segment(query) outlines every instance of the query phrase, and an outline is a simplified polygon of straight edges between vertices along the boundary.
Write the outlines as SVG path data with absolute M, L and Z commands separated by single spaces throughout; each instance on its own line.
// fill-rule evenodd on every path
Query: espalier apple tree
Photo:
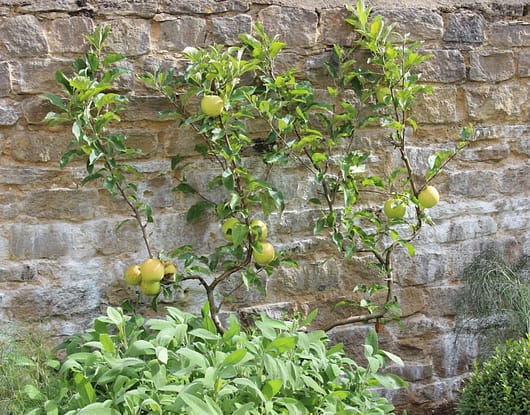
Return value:
M 190 246 L 177 247 L 174 251 L 155 255 L 146 228 L 153 219 L 152 210 L 137 194 L 138 171 L 124 159 L 137 156 L 138 150 L 127 147 L 125 135 L 113 133 L 119 121 L 119 112 L 126 108 L 127 98 L 115 92 L 114 82 L 125 70 L 117 64 L 124 58 L 120 55 L 103 53 L 103 43 L 108 35 L 108 28 L 98 28 L 88 38 L 91 50 L 75 61 L 73 77 L 57 72 L 57 79 L 64 87 L 66 98 L 47 93 L 48 99 L 62 112 L 47 114 L 50 123 L 72 123 L 72 146 L 60 161 L 63 167 L 76 157 L 85 159 L 87 174 L 83 181 L 102 180 L 106 189 L 127 203 L 142 233 L 148 255 L 144 263 L 130 266 L 125 271 L 125 280 L 156 300 L 161 289 L 168 289 L 186 280 L 195 280 L 205 289 L 208 301 L 203 311 L 210 314 L 213 330 L 225 331 L 219 316 L 221 304 L 215 293 L 218 287 L 229 279 L 236 279 L 231 285 L 263 288 L 263 280 L 279 266 L 296 265 L 268 241 L 267 217 L 274 212 L 281 213 L 285 206 L 284 195 L 267 180 L 271 172 L 292 163 L 307 171 L 319 189 L 309 201 L 310 207 L 321 212 L 314 226 L 314 233 L 327 235 L 337 247 L 337 253 L 345 262 L 358 255 L 369 255 L 375 270 L 373 284 L 353 287 L 361 299 L 341 303 L 361 312 L 331 323 L 327 329 L 340 325 L 375 320 L 378 328 L 386 319 L 399 317 L 400 307 L 393 289 L 397 279 L 393 260 L 396 249 L 401 247 L 414 256 L 413 242 L 424 223 L 432 223 L 426 211 L 438 203 L 440 195 L 431 182 L 469 141 L 474 133 L 470 128 L 463 129 L 460 140 L 452 150 L 434 154 L 426 171 L 416 171 L 410 160 L 408 142 L 418 127 L 411 111 L 416 96 L 431 92 L 430 86 L 422 84 L 417 66 L 430 57 L 418 51 L 420 44 L 398 34 L 360 0 L 347 20 L 357 35 L 353 48 L 334 46 L 327 67 L 329 75 L 327 90 L 317 98 L 313 86 L 294 69 L 278 72 L 275 62 L 285 45 L 278 37 L 269 37 L 259 24 L 252 34 L 242 34 L 240 46 L 214 45 L 208 48 L 187 48 L 182 52 L 189 62 L 185 72 L 177 74 L 172 70 L 140 74 L 140 79 L 167 98 L 174 108 L 159 115 L 178 121 L 180 127 L 192 128 L 200 140 L 195 150 L 216 169 L 217 175 L 201 188 L 190 184 L 184 174 L 184 158 L 177 154 L 172 159 L 171 167 L 179 178 L 174 190 L 190 195 L 194 201 L 186 215 L 190 222 L 211 211 L 219 222 L 224 241 L 209 255 L 200 255 Z M 384 176 L 375 175 L 371 149 L 362 147 L 358 138 L 361 130 L 375 127 L 384 133 L 388 151 L 397 154 L 399 162 Z M 256 143 L 250 136 L 248 124 L 257 119 L 266 123 L 270 131 L 259 147 L 263 165 L 255 169 L 245 162 L 245 155 L 253 153 Z M 208 199 L 206 189 L 218 188 L 217 199 Z

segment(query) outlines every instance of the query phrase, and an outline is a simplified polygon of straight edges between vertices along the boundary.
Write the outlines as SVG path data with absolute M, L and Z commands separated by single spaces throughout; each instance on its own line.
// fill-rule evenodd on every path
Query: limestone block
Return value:
M 419 288 L 413 287 L 408 287 L 402 288 L 396 290 L 396 295 L 399 300 L 400 305 L 402 310 L 402 316 L 405 317 L 424 311 L 425 311 L 426 307 L 431 312 L 431 304 L 426 300 L 424 290 Z
M 530 53 L 528 52 L 522 52 L 519 54 L 518 75 L 520 77 L 530 77 Z
M 218 17 L 212 19 L 213 33 L 213 39 L 215 43 L 230 45 L 240 43 L 239 34 L 244 33 L 250 33 L 252 30 L 252 20 L 251 16 L 244 14 L 240 14 L 232 17 Z
M 470 70 L 469 74 L 470 80 L 474 81 L 491 82 L 507 80 L 511 78 L 515 75 L 515 70 L 514 55 L 513 51 L 470 51 Z
M 51 161 L 58 162 L 63 154 L 66 150 L 71 137 L 63 134 L 55 134 L 43 131 L 17 131 L 10 135 L 11 143 L 11 155 L 16 161 L 47 162 Z
M 42 124 L 44 119 L 48 112 L 54 111 L 56 112 L 60 111 L 57 107 L 53 106 L 48 100 L 40 96 L 35 97 L 31 97 L 26 99 L 22 102 L 22 112 L 23 116 L 28 124 Z
M 125 223 L 122 222 L 123 218 L 106 218 L 102 219 L 98 219 L 87 222 L 84 227 L 84 231 L 79 237 L 82 243 L 92 246 L 99 253 L 106 256 L 113 256 L 117 257 L 124 254 L 131 256 L 137 254 L 141 254 L 145 255 L 145 249 L 142 237 L 141 231 L 136 221 L 131 218 Z
M 316 42 L 317 32 L 318 16 L 315 11 L 290 7 L 268 6 L 259 12 L 258 17 L 258 21 L 263 24 L 264 29 L 269 36 L 280 35 L 280 39 L 285 42 L 292 48 L 305 48 L 313 46 Z
M 499 187 L 502 194 L 513 194 L 518 195 L 530 188 L 530 165 L 527 163 L 522 165 L 513 165 L 503 171 L 500 176 L 500 183 Z
M 14 101 L 10 99 L 0 99 L 0 126 L 8 126 L 16 124 L 20 117 L 20 111 L 18 102 Z
M 473 121 L 500 121 L 505 122 L 511 120 L 519 121 L 527 108 L 528 96 L 528 89 L 514 83 L 507 83 L 503 84 L 485 85 L 479 87 L 471 86 L 465 88 L 466 105 L 469 116 Z
M 179 153 L 182 157 L 195 156 L 198 154 L 195 150 L 196 145 L 202 142 L 202 141 L 195 131 L 189 127 L 180 127 L 176 124 L 172 124 L 162 131 L 161 144 L 165 150 L 165 154 L 171 157 Z
M 332 45 L 337 44 L 345 46 L 351 46 L 354 40 L 357 36 L 352 25 L 351 25 L 344 20 L 351 14 L 344 8 L 340 9 L 323 9 L 320 13 L 320 33 L 319 42 L 328 45 Z
M 97 215 L 97 211 L 99 203 L 98 193 L 96 189 L 83 188 L 74 190 L 70 189 L 63 189 L 41 190 L 30 193 L 26 198 L 23 209 L 25 215 L 48 220 L 58 220 L 81 221 L 93 218 Z
M 228 1 L 206 0 L 183 1 L 165 0 L 158 0 L 158 13 L 181 14 L 209 14 L 229 12 L 245 12 L 249 10 L 250 6 L 250 0 L 234 0 Z
M 165 208 L 172 207 L 175 203 L 175 194 L 172 190 L 174 185 L 171 179 L 166 176 L 158 176 L 139 186 L 138 190 L 144 200 L 153 208 Z
M 25 167 L 17 166 L 17 168 L 11 167 L 0 167 L 0 184 L 15 185 L 43 186 L 52 184 L 61 174 L 58 165 L 56 169 L 51 168 Z M 0 205 L 2 205 L 1 201 Z
M 123 134 L 126 138 L 125 143 L 128 147 L 142 151 L 134 156 L 134 159 L 145 159 L 156 154 L 159 143 L 157 134 L 154 129 L 146 128 L 128 128 L 124 127 L 117 130 L 109 130 L 109 133 L 118 134 Z M 123 160 L 128 163 L 132 160 L 128 157 L 124 156 Z
M 150 36 L 151 22 L 143 19 L 137 19 L 123 18 L 118 20 L 113 20 L 109 22 L 110 30 L 108 45 L 109 49 L 116 53 L 121 53 L 129 57 L 141 55 L 148 53 L 151 48 L 151 40 Z
M 29 262 L 22 263 L 20 262 L 7 262 L 0 263 L 0 282 L 18 282 L 31 281 L 35 279 L 38 272 L 36 264 Z
M 89 10 L 89 7 L 86 7 L 86 1 L 72 0 L 34 0 L 30 2 L 21 0 L 11 0 L 10 4 L 11 3 L 18 3 L 17 5 L 20 11 L 25 13 L 40 12 L 73 12 L 80 11 L 80 9 Z
M 11 257 L 17 259 L 55 259 L 67 255 L 71 252 L 74 241 L 74 236 L 69 228 L 60 224 L 29 225 L 25 224 L 13 224 L 10 229 L 9 248 Z
M 422 74 L 422 80 L 428 82 L 439 82 L 444 83 L 463 82 L 466 78 L 466 68 L 463 55 L 459 50 L 426 50 L 423 52 L 434 55 L 418 67 L 418 71 Z
M 0 97 L 6 96 L 10 94 L 11 90 L 11 84 L 10 67 L 8 63 L 6 62 L 0 62 Z
M 25 287 L 14 292 L 9 301 L 10 313 L 15 316 L 17 320 L 29 322 L 36 322 L 47 319 L 51 316 L 73 317 L 90 313 L 94 313 L 100 305 L 101 294 L 100 293 L 100 287 L 91 280 L 88 279 L 85 281 L 74 283 L 63 282 L 63 285 L 46 287 L 35 286 Z
M 395 32 L 405 35 L 409 34 L 411 39 L 424 41 L 431 40 L 438 40 L 442 38 L 443 32 L 443 20 L 441 15 L 435 11 L 419 7 L 417 8 L 375 8 L 374 13 L 382 15 L 386 23 L 396 23 Z
M 401 367 L 397 366 L 390 366 L 386 371 L 394 374 L 409 382 L 417 382 L 423 380 L 430 379 L 433 375 L 433 369 L 432 364 L 428 363 L 416 362 L 404 362 L 404 366 Z
M 432 352 L 434 369 L 436 374 L 443 377 L 452 377 L 465 372 L 472 370 L 473 366 L 473 362 L 478 356 L 477 339 L 471 335 L 463 333 L 448 333 L 440 337 L 438 342 L 433 343 L 433 348 Z
M 499 187 L 499 181 L 498 172 L 494 170 L 483 169 L 481 170 L 462 170 L 456 173 L 452 173 L 449 175 L 448 186 L 448 194 L 453 195 L 462 195 L 468 198 L 478 198 L 492 193 L 498 191 Z
M 530 46 L 530 23 L 526 22 L 515 21 L 513 22 L 495 22 L 490 25 L 487 34 L 488 45 L 489 44 L 495 47 L 504 48 L 523 47 Z
M 443 87 L 435 88 L 432 94 L 419 95 L 416 100 L 413 106 L 412 116 L 420 124 L 424 123 L 435 124 L 450 123 L 458 121 L 460 117 L 457 110 L 457 89 L 453 86 L 445 86 Z
M 185 48 L 189 46 L 201 47 L 205 45 L 207 30 L 205 19 L 191 16 L 183 16 L 173 20 L 165 21 L 160 23 L 160 30 L 159 47 L 164 50 L 181 52 Z
M 121 0 L 109 0 L 102 2 L 95 2 L 95 6 L 97 7 L 97 12 L 104 15 L 132 15 L 146 18 L 153 17 L 157 12 L 157 0 L 129 0 L 125 1 Z
M 168 110 L 172 110 L 174 109 L 166 98 L 155 96 L 131 96 L 126 111 L 123 112 L 121 117 L 123 121 L 130 121 L 137 122 L 142 120 L 159 121 L 159 117 L 158 115 L 160 111 Z
M 434 242 L 441 243 L 449 243 L 461 241 L 466 241 L 478 238 L 483 238 L 489 236 L 494 236 L 498 230 L 498 226 L 494 218 L 481 216 L 482 217 L 463 217 L 452 222 L 446 222 L 438 224 Z
M 500 161 L 509 157 L 510 153 L 510 145 L 507 143 L 495 143 L 490 145 L 486 145 L 484 144 L 466 148 L 462 152 L 459 156 L 461 160 L 470 161 Z
M 48 52 L 48 47 L 41 24 L 35 16 L 27 14 L 19 15 L 5 19 L 0 25 L 0 43 L 4 45 L 10 57 L 44 57 Z
M 78 16 L 72 17 L 53 20 L 51 23 L 50 32 L 48 36 L 51 53 L 72 53 L 79 54 L 88 48 L 88 43 L 85 38 L 85 35 L 93 33 L 94 23 L 91 18 Z
M 62 90 L 55 80 L 55 71 L 61 70 L 67 73 L 71 72 L 71 66 L 69 61 L 51 59 L 22 60 L 13 65 L 12 76 L 13 89 L 15 93 L 32 94 L 38 94 L 46 92 L 58 93 Z
M 460 298 L 461 286 L 445 285 L 440 286 L 429 287 L 426 289 L 427 295 L 426 302 L 428 305 L 428 311 L 430 315 L 444 317 L 448 317 L 455 316 L 458 312 L 457 306 Z
M 484 18 L 479 14 L 468 11 L 464 11 L 456 13 L 450 14 L 448 18 L 446 30 L 442 39 L 447 42 L 470 43 L 482 43 L 484 40 Z
M 4 191 L 0 196 L 0 216 L 3 220 L 10 221 L 14 220 L 17 216 L 19 212 L 19 208 L 20 204 L 18 197 L 16 193 L 12 191 Z M 3 249 L 0 253 L 5 253 L 8 251 Z M 3 248 L 3 244 L 0 244 L 0 248 Z

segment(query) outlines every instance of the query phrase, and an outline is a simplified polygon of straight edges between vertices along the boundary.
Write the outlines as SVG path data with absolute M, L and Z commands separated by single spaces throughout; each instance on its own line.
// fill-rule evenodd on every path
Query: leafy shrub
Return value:
M 530 334 L 526 337 L 517 341 L 508 340 L 504 346 L 499 346 L 495 354 L 481 365 L 476 365 L 474 372 L 464 386 L 457 410 L 459 415 L 468 415 L 511 414 L 530 414 Z
M 503 255 L 493 249 L 488 249 L 475 258 L 473 262 L 464 269 L 463 276 L 464 285 L 458 310 L 459 317 L 458 330 L 466 334 L 470 332 L 478 337 L 480 342 L 481 358 L 488 357 L 494 353 L 497 345 L 510 338 L 521 338 L 530 332 L 530 281 L 525 276 L 528 272 L 530 263 L 528 258 L 524 257 L 515 262 L 507 262 Z
M 298 326 L 309 322 L 281 322 L 261 315 L 252 331 L 243 331 L 234 318 L 230 320 L 227 331 L 221 335 L 217 332 L 205 306 L 202 318 L 170 307 L 166 319 L 153 319 L 146 321 L 139 315 L 126 316 L 120 308 L 108 308 L 107 315 L 96 319 L 93 328 L 80 335 L 72 336 L 62 344 L 67 354 L 58 372 L 64 385 L 59 394 L 41 398 L 46 403 L 28 413 L 33 414 L 51 413 L 112 415 L 153 414 L 231 414 L 390 414 L 394 407 L 384 398 L 378 396 L 372 387 L 381 386 L 389 388 L 403 387 L 406 383 L 394 375 L 379 373 L 387 357 L 400 365 L 399 357 L 378 349 L 375 332 L 370 332 L 364 348 L 368 366 L 364 368 L 345 356 L 341 344 L 328 347 L 324 331 L 301 332 Z
M 31 330 L 23 327 L 4 324 L 0 332 L 0 414 L 7 415 L 16 415 L 24 413 L 26 409 L 32 405 L 30 396 L 36 397 L 32 393 L 39 390 L 50 391 L 56 386 L 54 377 L 52 377 L 48 367 L 51 347 L 49 347 L 46 334 L 33 328 Z

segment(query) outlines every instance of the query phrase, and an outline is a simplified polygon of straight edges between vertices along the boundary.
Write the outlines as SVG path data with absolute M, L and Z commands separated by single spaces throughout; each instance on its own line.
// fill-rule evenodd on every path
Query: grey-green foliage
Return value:
M 498 415 L 502 414 L 521 415 L 530 413 L 530 335 L 517 341 L 508 340 L 506 344 L 498 347 L 496 353 L 481 365 L 476 365 L 475 370 L 463 388 L 461 397 L 458 404 L 457 411 L 458 415 Z
M 109 308 L 106 315 L 96 319 L 93 328 L 79 335 L 70 338 L 62 345 L 68 353 L 58 373 L 63 383 L 62 393 L 49 396 L 39 396 L 42 403 L 28 414 L 96 414 L 100 415 L 169 414 L 246 414 L 250 415 L 265 414 L 390 414 L 394 407 L 384 398 L 377 395 L 373 388 L 377 386 L 395 388 L 404 386 L 405 382 L 394 375 L 380 373 L 387 358 L 399 364 L 399 358 L 378 348 L 375 332 L 370 332 L 364 347 L 367 367 L 360 366 L 346 356 L 340 344 L 330 346 L 324 331 L 303 332 L 298 330 L 299 325 L 307 322 L 291 323 L 273 320 L 264 316 L 257 320 L 254 331 L 243 331 L 234 318 L 223 335 L 217 332 L 205 306 L 202 318 L 169 307 L 166 319 L 153 319 L 146 321 L 138 315 L 128 316 L 120 308 Z
M 525 275 L 528 270 L 528 259 L 523 259 L 511 264 L 501 255 L 493 250 L 486 250 L 475 259 L 470 265 L 466 267 L 463 274 L 464 288 L 460 302 L 459 311 L 462 327 L 474 327 L 488 337 L 488 329 L 495 328 L 494 340 L 496 344 L 509 337 L 519 338 L 530 332 L 530 282 Z

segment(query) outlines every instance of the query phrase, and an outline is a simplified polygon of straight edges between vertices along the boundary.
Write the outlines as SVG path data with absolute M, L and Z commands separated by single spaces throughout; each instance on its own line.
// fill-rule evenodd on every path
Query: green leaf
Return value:
M 223 413 L 216 403 L 207 396 L 200 398 L 189 393 L 181 392 L 178 396 L 178 398 L 181 398 L 191 410 L 190 415 L 222 415 Z
M 242 348 L 237 350 L 226 356 L 223 360 L 222 364 L 225 365 L 234 365 L 242 361 L 247 354 L 247 350 Z
M 206 201 L 200 201 L 192 206 L 188 211 L 186 217 L 186 218 L 188 222 L 192 222 L 201 218 L 205 212 L 215 206 L 213 203 Z
M 367 336 L 365 342 L 365 344 L 371 346 L 373 354 L 374 353 L 375 353 L 379 350 L 378 343 L 378 339 L 376 331 L 372 328 L 371 327 L 368 331 Z
M 283 385 L 283 383 L 282 379 L 277 378 L 279 379 L 273 379 L 266 382 L 262 389 L 263 396 L 264 396 L 266 400 L 272 400 L 272 399 L 281 389 Z
M 266 351 L 276 350 L 280 353 L 288 352 L 294 349 L 296 345 L 297 340 L 295 336 L 291 336 L 287 337 L 279 337 L 275 339 L 266 347 Z
M 101 344 L 104 351 L 108 353 L 114 354 L 115 350 L 115 348 L 112 340 L 109 334 L 105 333 L 101 333 L 99 337 L 99 340 Z

